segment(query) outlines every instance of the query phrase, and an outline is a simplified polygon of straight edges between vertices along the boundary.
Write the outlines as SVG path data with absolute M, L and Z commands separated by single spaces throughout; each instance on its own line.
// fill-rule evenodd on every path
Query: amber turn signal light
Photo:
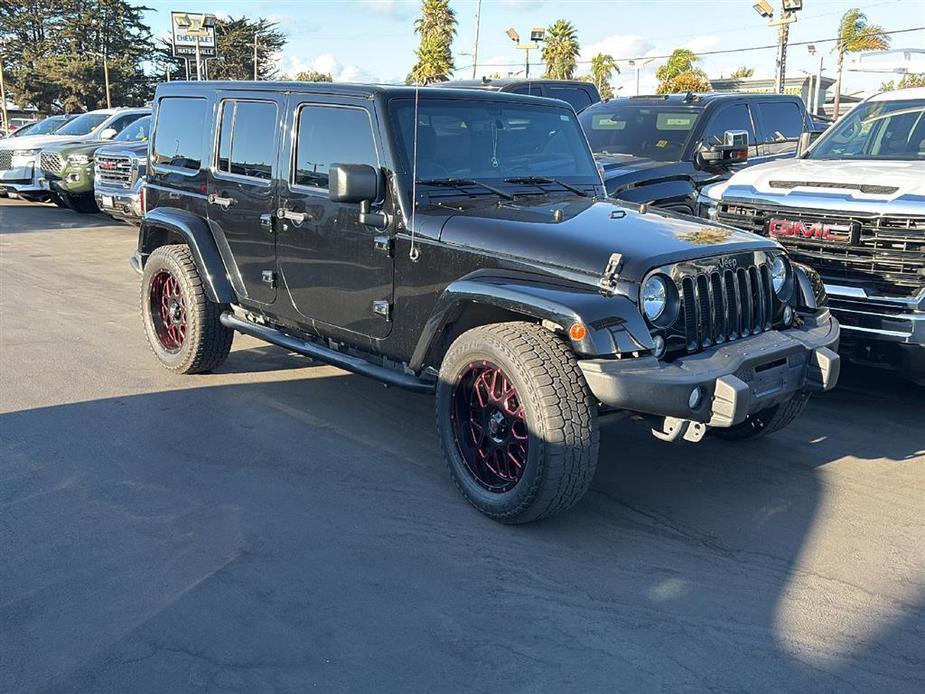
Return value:
M 572 340 L 579 341 L 583 339 L 587 336 L 587 329 L 583 324 L 579 323 L 575 323 L 570 326 L 569 331 L 569 335 Z

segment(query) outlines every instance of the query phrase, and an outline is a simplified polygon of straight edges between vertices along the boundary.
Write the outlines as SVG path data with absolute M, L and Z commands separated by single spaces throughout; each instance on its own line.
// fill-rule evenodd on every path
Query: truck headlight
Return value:
M 83 154 L 72 154 L 67 157 L 67 160 L 70 165 L 74 165 L 76 166 L 89 164 L 91 160 L 90 156 Z
M 779 297 L 783 297 L 788 286 L 789 266 L 782 255 L 775 256 L 770 267 L 770 272 L 772 288 Z
M 646 317 L 651 321 L 657 320 L 665 311 L 668 301 L 668 287 L 666 282 L 660 275 L 653 275 L 644 283 L 641 295 L 643 308 Z

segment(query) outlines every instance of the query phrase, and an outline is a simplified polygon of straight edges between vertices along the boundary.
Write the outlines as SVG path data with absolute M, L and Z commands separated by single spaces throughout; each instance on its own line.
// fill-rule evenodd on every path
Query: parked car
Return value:
M 817 129 L 799 96 L 768 94 L 714 93 L 698 94 L 688 93 L 667 95 L 618 98 L 592 106 L 580 113 L 580 121 L 602 171 L 608 194 L 623 200 L 651 204 L 689 214 L 695 214 L 698 191 L 703 187 L 727 178 L 736 170 L 753 164 L 794 155 L 801 135 L 805 132 L 815 133 Z M 717 159 L 712 149 L 732 142 L 732 137 L 746 146 L 739 148 L 737 157 Z
M 94 194 L 94 164 L 96 151 L 109 142 L 131 143 L 139 141 L 146 147 L 149 117 L 141 114 L 136 114 L 134 120 L 129 122 L 113 139 L 93 139 L 53 144 L 43 149 L 39 160 L 41 173 L 39 179 L 40 187 L 49 192 L 55 203 L 78 212 L 97 212 L 98 208 Z
M 21 138 L 5 138 L 0 141 L 0 191 L 15 194 L 24 199 L 36 201 L 48 199 L 49 194 L 38 181 L 41 177 L 38 159 L 42 149 L 55 143 L 96 139 L 111 139 L 127 125 L 141 116 L 150 113 L 150 109 L 138 108 L 118 108 L 114 109 L 103 109 L 82 114 L 50 133 L 44 134 L 27 135 Z
M 480 511 L 502 522 L 523 522 L 558 513 L 576 503 L 590 485 L 598 455 L 597 417 L 600 411 L 628 411 L 647 421 L 660 439 L 699 441 L 708 430 L 737 440 L 784 428 L 801 412 L 810 393 L 836 385 L 838 327 L 811 272 L 791 263 L 778 243 L 755 235 L 608 200 L 574 110 L 560 101 L 496 92 L 332 84 L 253 82 L 171 82 L 157 86 L 145 204 L 133 266 L 142 275 L 141 308 L 147 340 L 160 364 L 177 374 L 210 371 L 224 363 L 236 330 L 338 367 L 436 397 L 437 426 L 451 474 L 465 497 Z
M 842 353 L 853 360 L 899 370 L 917 380 L 925 383 L 925 88 L 887 92 L 867 99 L 834 125 L 800 157 L 746 169 L 725 182 L 704 190 L 708 213 L 715 220 L 775 238 L 788 249 L 793 258 L 812 265 L 823 278 L 832 310 L 843 326 Z
M 52 116 L 22 127 L 9 134 L 5 139 L 9 141 L 29 135 L 42 135 L 52 133 L 74 118 L 76 116 L 70 115 L 60 115 L 56 116 Z M 0 177 L 0 197 L 7 197 L 7 193 L 2 183 L 2 177 Z M 0 155 L 1 160 L 4 155 Z
M 559 99 L 567 102 L 578 112 L 602 100 L 594 83 L 574 80 L 529 79 L 501 78 L 491 79 L 486 77 L 479 80 L 458 80 L 441 83 L 434 86 L 458 89 L 478 89 Z
M 149 115 L 133 123 L 115 138 L 112 143 L 98 148 L 95 155 L 94 194 L 98 208 L 103 212 L 117 219 L 137 225 L 144 213 L 144 187 L 146 176 L 148 141 L 151 119 Z

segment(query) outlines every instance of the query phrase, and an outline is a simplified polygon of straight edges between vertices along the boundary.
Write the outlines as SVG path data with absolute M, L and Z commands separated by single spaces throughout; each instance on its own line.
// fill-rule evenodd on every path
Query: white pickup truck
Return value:
M 925 87 L 878 94 L 857 106 L 794 159 L 780 160 L 744 169 L 729 179 L 701 191 L 701 213 L 715 221 L 774 237 L 787 248 L 792 258 L 815 268 L 824 280 L 832 309 L 842 326 L 842 353 L 851 359 L 897 369 L 918 381 L 925 381 Z

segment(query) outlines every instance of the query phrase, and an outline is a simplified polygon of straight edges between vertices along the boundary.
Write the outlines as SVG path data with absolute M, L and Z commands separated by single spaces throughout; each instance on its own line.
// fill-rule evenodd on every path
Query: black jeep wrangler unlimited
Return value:
M 810 271 L 790 262 L 778 243 L 749 233 L 608 200 L 574 110 L 557 100 L 489 92 L 307 83 L 175 82 L 158 87 L 148 166 L 147 207 L 132 265 L 142 274 L 141 307 L 147 339 L 163 366 L 180 373 L 206 372 L 223 364 L 236 330 L 347 370 L 436 396 L 436 423 L 452 476 L 462 493 L 478 510 L 502 522 L 526 522 L 568 509 L 586 493 L 596 468 L 599 413 L 628 412 L 648 422 L 660 438 L 699 440 L 707 430 L 738 440 L 779 429 L 797 417 L 811 391 L 833 388 L 838 376 L 838 325 L 826 309 L 823 285 Z

